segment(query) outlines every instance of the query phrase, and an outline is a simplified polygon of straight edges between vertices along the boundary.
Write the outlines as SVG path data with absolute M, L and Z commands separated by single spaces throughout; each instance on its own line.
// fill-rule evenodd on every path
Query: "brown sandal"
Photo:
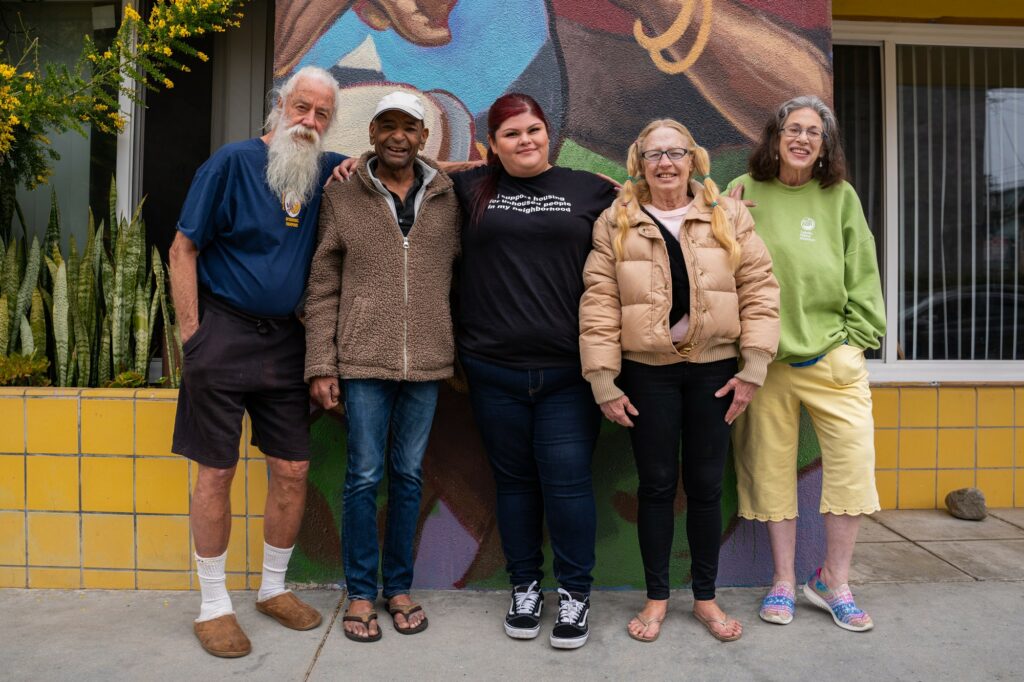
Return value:
M 378 615 L 374 609 L 364 614 L 358 615 L 349 615 L 348 610 L 341 620 L 344 622 L 358 622 L 366 626 L 367 632 L 367 636 L 362 636 L 345 629 L 343 631 L 345 637 L 355 642 L 366 643 L 379 641 L 382 637 L 382 631 L 378 623 L 378 632 L 374 635 L 370 634 L 370 630 L 369 626 L 370 622 L 378 620 Z
M 409 621 L 409 616 L 415 613 L 424 611 L 420 604 L 413 603 L 402 605 L 392 605 L 391 601 L 388 601 L 387 610 L 392 617 L 395 630 L 401 634 L 410 635 L 421 632 L 427 628 L 428 624 L 428 620 L 425 616 L 422 621 L 416 626 L 403 628 L 398 625 L 395 619 L 396 614 L 401 614 L 405 619 L 407 624 Z

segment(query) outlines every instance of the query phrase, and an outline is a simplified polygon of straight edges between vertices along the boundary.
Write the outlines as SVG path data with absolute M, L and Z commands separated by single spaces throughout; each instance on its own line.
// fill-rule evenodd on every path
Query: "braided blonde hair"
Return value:
M 618 228 L 613 245 L 617 261 L 622 259 L 625 239 L 632 225 L 629 217 L 631 204 L 636 203 L 637 208 L 652 201 L 650 188 L 644 176 L 644 162 L 641 151 L 647 136 L 659 128 L 668 128 L 681 134 L 689 143 L 688 147 L 693 158 L 693 167 L 703 178 L 703 199 L 712 209 L 712 233 L 721 246 L 728 251 L 734 268 L 739 264 L 740 247 L 730 226 L 727 214 L 720 202 L 720 192 L 715 182 L 709 177 L 710 163 L 707 151 L 698 145 L 686 127 L 672 119 L 658 119 L 649 123 L 640 133 L 635 143 L 630 146 L 627 158 L 627 170 L 630 176 L 624 184 L 615 203 L 614 218 Z

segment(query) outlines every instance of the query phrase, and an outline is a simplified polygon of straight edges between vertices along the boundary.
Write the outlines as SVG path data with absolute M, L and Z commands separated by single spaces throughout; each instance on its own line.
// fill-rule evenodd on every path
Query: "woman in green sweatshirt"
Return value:
M 874 243 L 854 188 L 845 179 L 845 161 L 833 112 L 816 96 L 803 96 L 785 102 L 766 126 L 749 162 L 749 173 L 734 180 L 727 189 L 732 196 L 755 202 L 751 209 L 759 235 L 769 247 L 781 293 L 781 337 L 777 357 L 770 366 L 763 386 L 734 429 L 740 517 L 766 522 L 774 560 L 773 587 L 764 600 L 759 616 L 769 622 L 786 624 L 792 621 L 795 603 L 795 564 L 797 500 L 797 452 L 801 403 L 812 417 L 822 451 L 822 490 L 819 511 L 824 515 L 827 547 L 824 561 L 802 588 L 809 602 L 830 612 L 837 626 L 859 632 L 874 627 L 871 618 L 856 606 L 846 581 L 861 516 L 880 509 L 874 476 L 873 421 L 864 350 L 877 347 L 885 329 L 885 314 Z

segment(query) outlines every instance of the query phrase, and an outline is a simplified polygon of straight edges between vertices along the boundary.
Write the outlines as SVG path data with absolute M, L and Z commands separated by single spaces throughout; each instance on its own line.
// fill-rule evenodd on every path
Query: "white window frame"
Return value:
M 1012 361 L 957 360 L 953 361 L 899 360 L 897 354 L 899 307 L 899 250 L 898 164 L 896 68 L 896 45 L 903 44 L 949 46 L 998 47 L 1024 49 L 1024 27 L 944 25 L 878 22 L 836 21 L 832 25 L 833 44 L 877 46 L 881 48 L 882 74 L 884 187 L 883 194 L 885 224 L 884 235 L 884 281 L 888 332 L 884 340 L 884 360 L 872 360 L 868 362 L 871 383 L 908 382 L 946 383 L 953 382 L 1018 383 L 1024 381 L 1024 360 Z

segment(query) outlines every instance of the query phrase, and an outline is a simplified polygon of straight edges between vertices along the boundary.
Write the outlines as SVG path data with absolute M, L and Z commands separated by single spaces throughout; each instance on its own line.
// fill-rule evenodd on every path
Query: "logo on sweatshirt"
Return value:
M 816 241 L 814 237 L 814 232 L 816 224 L 813 218 L 805 217 L 800 221 L 800 240 L 813 242 Z

